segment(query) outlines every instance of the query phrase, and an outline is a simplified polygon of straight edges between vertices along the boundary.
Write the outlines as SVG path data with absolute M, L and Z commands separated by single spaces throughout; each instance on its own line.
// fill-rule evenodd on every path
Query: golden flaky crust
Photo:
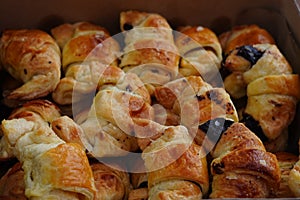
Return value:
M 271 197 L 278 189 L 280 182 L 280 170 L 277 159 L 275 155 L 266 151 L 260 139 L 244 125 L 241 123 L 233 123 L 222 135 L 211 154 L 213 158 L 211 165 L 211 172 L 213 177 L 211 198 L 223 198 L 227 197 L 234 198 L 264 198 Z
M 230 51 L 224 61 L 224 67 L 232 73 L 226 77 L 224 82 L 225 88 L 231 96 L 236 99 L 247 97 L 245 105 L 242 109 L 242 115 L 247 126 L 256 123 L 262 133 L 259 133 L 266 137 L 264 141 L 267 145 L 267 150 L 274 152 L 279 150 L 283 151 L 285 150 L 283 145 L 279 148 L 274 144 L 279 142 L 279 136 L 283 139 L 288 127 L 294 119 L 296 110 L 296 106 L 300 96 L 300 83 L 299 75 L 293 73 L 292 68 L 289 63 L 276 45 L 268 43 L 260 44 L 253 43 L 246 46 L 240 46 Z M 248 127 L 254 130 L 253 127 Z
M 79 22 L 74 24 L 63 24 L 52 29 L 51 32 L 53 36 L 62 49 L 62 65 L 64 73 L 64 77 L 62 78 L 52 96 L 55 102 L 64 105 L 79 101 L 82 96 L 93 92 L 96 90 L 101 73 L 110 65 L 115 65 L 119 51 L 119 45 L 117 41 L 111 37 L 108 31 L 103 27 L 87 22 Z M 72 98 L 75 91 L 76 97 Z
M 31 100 L 37 98 L 46 96 L 54 90 L 58 83 L 61 76 L 60 72 L 61 64 L 61 54 L 58 46 L 54 39 L 48 34 L 40 30 L 32 30 L 22 29 L 20 30 L 10 30 L 4 31 L 1 37 L 0 48 L 0 62 L 4 69 L 15 79 L 23 83 L 23 85 L 8 93 L 6 98 L 16 100 Z
M 125 155 L 138 149 L 137 142 L 135 137 L 136 125 L 135 121 L 140 119 L 147 120 L 153 120 L 153 110 L 150 104 L 151 100 L 148 92 L 141 81 L 136 74 L 130 73 L 126 73 L 115 85 L 104 87 L 98 91 L 94 99 L 86 121 L 80 124 L 80 125 L 84 132 L 89 143 L 88 148 L 94 156 L 116 156 Z
M 125 45 L 121 59 L 120 67 L 126 71 L 131 70 L 139 76 L 144 83 L 147 83 L 149 91 L 152 95 L 153 89 L 156 85 L 163 84 L 173 79 L 177 76 L 179 59 L 178 52 L 173 40 L 172 30 L 165 18 L 164 18 L 158 14 L 133 11 L 128 11 L 120 13 L 120 26 L 122 31 L 124 31 L 125 39 Z
M 34 123 L 23 118 L 18 119 L 4 120 L 1 127 L 9 144 L 14 150 L 14 154 L 22 164 L 22 167 L 24 171 L 25 191 L 26 197 L 30 198 L 34 197 L 38 199 L 42 197 L 45 198 L 66 197 L 76 199 L 84 198 L 87 199 L 93 199 L 95 194 L 94 179 L 88 160 L 84 151 L 78 144 L 72 143 L 66 143 L 57 136 L 49 126 L 43 125 L 45 126 L 36 127 Z
M 154 141 L 143 151 L 142 156 L 145 162 L 145 166 L 148 174 L 148 188 L 150 190 L 160 184 L 169 181 L 183 180 L 196 183 L 200 188 L 201 195 L 205 195 L 208 191 L 209 184 L 207 163 L 204 151 L 201 147 L 193 143 L 192 139 L 189 135 L 186 128 L 182 126 L 175 127 L 168 127 L 161 136 Z M 190 193 L 185 195 L 185 198 L 192 197 Z
M 242 25 L 232 28 L 232 30 L 225 32 L 219 36 L 220 42 L 223 50 L 225 54 L 227 54 L 234 49 L 241 46 L 247 45 L 258 44 L 262 44 L 267 43 L 274 44 L 275 42 L 273 38 L 270 33 L 266 30 L 256 25 L 252 24 L 250 25 Z
M 192 182 L 181 180 L 169 180 L 171 181 L 167 181 L 159 183 L 153 187 L 149 190 L 149 200 L 167 200 L 172 199 L 170 200 L 182 199 L 197 200 L 202 198 L 202 194 L 201 190 L 198 186 L 198 185 Z
M 208 28 L 200 26 L 186 26 L 179 29 L 180 33 L 176 33 L 177 36 L 175 42 L 180 54 L 181 58 L 179 69 L 180 75 L 184 76 L 199 75 L 203 77 L 207 82 L 213 81 L 212 79 L 218 74 L 221 66 L 222 56 L 222 50 L 218 38 L 213 31 Z
M 51 102 L 47 100 L 38 99 L 36 100 L 32 100 L 25 103 L 21 106 L 13 110 L 8 117 L 9 120 L 14 119 L 26 119 L 27 121 L 31 121 L 35 127 L 47 126 L 53 121 L 60 117 L 61 115 L 59 108 L 54 104 Z M 7 146 L 8 142 L 6 137 L 2 137 L 1 139 L 0 146 L 0 159 L 5 160 L 6 160 L 15 156 L 12 151 L 11 147 Z
M 141 188 L 137 189 L 134 189 L 129 192 L 128 200 L 148 200 L 148 188 Z
M 228 93 L 222 88 L 213 87 L 202 79 L 200 76 L 190 76 L 178 79 L 177 79 L 155 89 L 155 96 L 160 105 L 161 105 L 168 109 L 176 115 L 180 116 L 180 123 L 188 128 L 190 134 L 194 137 L 197 144 L 200 145 L 207 145 L 207 149 L 211 145 L 209 140 L 206 136 L 204 132 L 198 129 L 198 126 L 207 123 L 211 120 L 219 118 L 236 122 L 238 121 L 238 115 L 234 105 Z M 187 114 L 181 114 L 183 113 L 189 113 Z M 205 144 L 203 143 L 205 139 Z
M 92 163 L 91 165 L 91 169 L 92 169 L 95 182 L 95 186 L 97 191 L 96 195 L 95 200 L 108 199 L 114 199 L 116 200 L 121 199 L 127 199 L 130 187 L 130 182 L 128 172 L 122 171 L 120 171 L 125 169 L 120 169 L 116 166 L 110 166 L 105 164 L 99 163 Z

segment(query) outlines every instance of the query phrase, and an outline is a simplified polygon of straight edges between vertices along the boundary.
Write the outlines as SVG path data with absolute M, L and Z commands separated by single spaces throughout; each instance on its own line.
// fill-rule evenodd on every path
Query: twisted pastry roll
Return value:
M 59 47 L 53 38 L 48 34 L 40 30 L 27 30 L 8 30 L 3 32 L 0 43 L 0 62 L 3 67 L 15 80 L 19 81 L 23 84 L 12 91 L 9 91 L 6 97 L 8 99 L 22 101 L 30 100 L 46 96 L 54 90 L 59 82 L 61 74 L 60 72 L 61 64 L 61 55 Z
M 11 114 L 9 115 L 8 119 L 10 120 L 16 118 L 21 118 L 25 119 L 34 123 L 36 128 L 43 126 L 47 126 L 55 120 L 61 116 L 59 108 L 54 104 L 51 102 L 47 100 L 32 100 L 13 110 Z M 0 154 L 1 160 L 6 160 L 10 158 L 14 157 L 14 155 L 12 149 L 7 145 L 9 144 L 6 137 L 2 137 L 1 140 L 1 146 L 0 144 L 1 149 Z
M 211 153 L 213 160 L 211 164 L 211 172 L 213 177 L 212 184 L 212 191 L 209 198 L 264 198 L 271 197 L 278 189 L 280 182 L 280 170 L 278 161 L 275 155 L 266 151 L 260 139 L 244 125 L 236 122 L 229 127 L 222 135 L 220 139 Z
M 208 172 L 206 158 L 202 148 L 194 143 L 193 142 L 186 128 L 182 126 L 170 127 L 166 127 L 162 135 L 151 143 L 143 150 L 142 157 L 145 162 L 146 169 L 148 174 L 149 199 L 199 199 L 206 195 L 209 186 L 208 177 Z
M 115 156 L 126 155 L 130 152 L 136 151 L 138 148 L 135 136 L 135 120 L 142 119 L 153 119 L 153 112 L 150 104 L 151 100 L 148 92 L 141 81 L 136 74 L 131 73 L 127 73 L 119 80 L 117 84 L 104 87 L 97 92 L 87 118 L 84 122 L 80 124 L 89 143 L 87 148 L 95 157 Z
M 216 74 L 219 74 L 219 69 L 221 68 L 222 54 L 222 49 L 217 36 L 210 29 L 200 26 L 188 26 L 179 28 L 180 34 L 176 38 L 175 42 L 178 49 L 182 58 L 181 57 L 179 68 L 179 73 L 185 77 L 194 75 L 201 76 L 205 79 L 206 82 L 211 82 L 213 78 L 215 78 Z
M 243 73 L 249 69 L 249 63 L 243 59 L 238 57 L 233 59 L 228 59 L 226 58 L 231 52 L 237 48 L 248 45 L 263 44 L 274 44 L 275 42 L 273 38 L 268 31 L 256 25 L 252 24 L 253 25 L 242 25 L 233 27 L 232 30 L 222 33 L 219 37 L 223 52 L 225 56 L 225 69 L 230 70 L 230 75 L 226 76 L 224 81 L 224 85 L 226 89 L 230 94 L 232 98 L 238 99 L 246 95 L 246 88 L 247 86 L 243 79 Z M 253 55 L 254 57 L 257 55 Z M 238 65 L 235 63 L 239 63 Z
M 130 182 L 128 173 L 125 172 L 117 166 L 110 166 L 100 163 L 91 163 L 91 169 L 92 169 L 95 182 L 95 186 L 97 190 L 96 197 L 95 195 L 95 200 L 104 200 L 108 199 L 113 200 L 118 200 L 127 199 L 130 187 Z
M 286 132 L 295 115 L 296 105 L 300 98 L 300 84 L 299 75 L 292 74 L 292 69 L 288 62 L 278 49 L 276 45 L 266 44 L 258 44 L 239 47 L 231 52 L 224 61 L 224 66 L 233 71 L 243 68 L 241 73 L 242 79 L 246 87 L 247 103 L 244 111 L 243 112 L 243 120 L 248 127 L 257 134 L 261 136 L 260 137 L 264 142 L 268 141 L 269 143 L 276 140 L 278 137 Z M 268 151 L 276 152 L 276 149 L 269 148 Z M 284 150 L 284 146 L 278 150 Z M 226 89 L 230 91 L 230 87 Z
M 43 126 L 37 127 L 33 121 L 28 121 L 22 117 L 18 119 L 4 120 L 2 122 L 2 129 L 7 140 L 12 148 L 15 155 L 22 164 L 22 167 L 24 171 L 25 189 L 25 194 L 28 199 L 49 199 L 53 198 L 62 199 L 94 199 L 95 191 L 94 181 L 92 171 L 85 153 L 80 146 L 74 143 L 66 143 L 55 134 L 49 126 Z
M 220 130 L 222 129 L 223 125 L 226 126 L 232 122 L 238 121 L 237 113 L 228 93 L 222 88 L 214 88 L 199 76 L 191 76 L 178 79 L 156 88 L 155 92 L 155 96 L 158 102 L 166 108 L 172 110 L 176 115 L 180 116 L 180 123 L 186 127 L 187 127 L 192 137 L 194 137 L 195 141 L 198 145 L 204 145 L 207 149 L 211 148 L 211 142 L 216 142 L 220 134 Z
M 164 18 L 158 14 L 133 11 L 128 11 L 120 13 L 120 22 L 121 30 L 124 31 L 125 39 L 125 45 L 121 59 L 120 67 L 125 71 L 133 70 L 148 87 L 150 93 L 151 95 L 156 85 L 163 84 L 175 78 L 178 73 L 178 68 L 179 58 L 177 49 L 175 45 L 172 30 L 165 18 Z
M 63 24 L 52 29 L 51 32 L 62 50 L 62 64 L 64 76 L 60 81 L 52 96 L 55 102 L 62 105 L 72 104 L 73 90 L 78 95 L 77 99 L 73 99 L 74 102 L 80 101 L 83 96 L 96 90 L 100 76 L 108 65 L 115 65 L 119 50 L 119 43 L 113 39 L 105 28 L 86 22 L 80 22 L 73 24 Z

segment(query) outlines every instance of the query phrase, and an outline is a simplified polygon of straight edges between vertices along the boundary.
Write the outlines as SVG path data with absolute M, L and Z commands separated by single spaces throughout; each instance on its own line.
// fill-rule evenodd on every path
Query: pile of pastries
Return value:
M 1 120 L 0 163 L 10 166 L 0 179 L 0 197 L 8 199 L 75 199 L 82 200 L 123 199 L 136 200 L 222 198 L 273 198 L 300 197 L 300 163 L 298 155 L 288 151 L 289 127 L 295 118 L 297 104 L 300 98 L 300 79 L 277 46 L 271 34 L 257 25 L 240 25 L 217 36 L 210 28 L 199 26 L 171 27 L 166 19 L 159 14 L 128 10 L 120 13 L 120 35 L 112 36 L 108 30 L 99 25 L 86 22 L 66 23 L 52 28 L 50 32 L 28 29 L 3 31 L 0 41 L 0 68 L 3 79 L 1 87 L 1 106 L 5 112 Z

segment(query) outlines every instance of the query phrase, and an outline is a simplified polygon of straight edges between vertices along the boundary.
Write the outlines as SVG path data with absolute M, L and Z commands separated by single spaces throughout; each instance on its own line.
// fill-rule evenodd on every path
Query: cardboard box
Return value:
M 181 25 L 201 25 L 211 28 L 217 35 L 235 25 L 242 24 L 256 24 L 268 30 L 274 37 L 279 48 L 293 67 L 295 73 L 300 74 L 300 0 L 243 0 L 239 1 L 233 0 L 175 0 L 154 0 L 150 1 L 144 0 L 88 0 L 84 1 L 76 0 L 55 0 L 49 1 L 27 0 L 12 0 L 8 1 L 4 0 L 0 2 L 0 32 L 6 29 L 36 28 L 48 31 L 53 27 L 66 22 L 89 21 L 106 27 L 112 34 L 116 34 L 120 32 L 119 23 L 119 12 L 126 10 L 136 10 L 159 13 L 165 17 L 174 28 Z M 293 122 L 290 127 L 291 138 L 289 145 L 289 150 L 298 154 L 298 141 L 300 133 L 300 106 L 298 105 L 297 113 Z

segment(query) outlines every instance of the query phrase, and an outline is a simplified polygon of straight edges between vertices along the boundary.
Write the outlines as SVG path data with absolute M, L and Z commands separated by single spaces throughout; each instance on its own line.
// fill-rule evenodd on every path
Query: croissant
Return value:
M 12 111 L 8 117 L 8 119 L 21 118 L 25 119 L 34 123 L 35 127 L 46 126 L 51 123 L 56 119 L 60 117 L 61 115 L 59 108 L 54 104 L 51 102 L 47 100 L 42 100 L 38 99 L 36 100 L 32 100 L 25 103 L 20 107 L 16 108 Z M 6 160 L 10 158 L 14 157 L 14 155 L 12 149 L 8 146 L 8 142 L 6 137 L 2 137 L 1 139 L 0 146 L 0 159 L 2 160 Z
M 138 188 L 140 189 L 135 189 L 130 191 L 129 193 L 128 200 L 148 200 L 148 189 L 146 188 Z
M 179 67 L 179 74 L 185 77 L 195 75 L 200 76 L 207 82 L 211 83 L 216 79 L 216 75 L 219 74 L 219 69 L 221 68 L 222 54 L 222 49 L 220 44 L 218 38 L 215 33 L 208 28 L 200 26 L 186 26 L 180 28 L 179 33 L 175 34 L 178 35 L 175 40 L 175 43 L 178 49 L 181 56 Z
M 138 150 L 138 148 L 135 136 L 135 119 L 141 118 L 144 119 L 153 119 L 153 112 L 150 104 L 151 100 L 148 91 L 136 74 L 131 73 L 127 73 L 116 83 L 118 84 L 104 87 L 99 90 L 93 100 L 93 103 L 89 112 L 87 119 L 80 124 L 85 136 L 89 142 L 88 147 L 89 152 L 96 157 L 114 156 L 126 155 L 131 152 Z
M 148 176 L 149 199 L 197 199 L 201 198 L 207 194 L 209 186 L 208 177 L 207 161 L 203 150 L 201 147 L 194 143 L 187 130 L 184 126 L 171 126 L 165 128 L 165 130 L 161 136 L 155 140 L 144 149 L 142 153 L 142 157 L 144 161 Z
M 166 19 L 160 15 L 155 13 L 150 13 L 135 11 L 126 11 L 120 13 L 120 26 L 125 38 L 124 37 L 125 46 L 123 50 L 123 54 L 121 57 L 120 67 L 126 72 L 130 70 L 138 75 L 146 85 L 151 95 L 156 85 L 163 84 L 173 79 L 177 76 L 178 72 L 179 55 L 176 47 L 174 41 L 172 30 Z
M 54 28 L 50 31 L 62 50 L 62 64 L 64 75 L 52 95 L 54 101 L 61 105 L 66 105 L 79 101 L 87 94 L 94 92 L 96 90 L 101 73 L 105 70 L 108 65 L 115 65 L 119 50 L 119 45 L 117 41 L 111 37 L 108 31 L 103 27 L 87 22 L 80 22 L 73 24 L 62 24 Z M 76 97 L 73 98 L 75 92 Z
M 4 134 L 15 155 L 22 164 L 22 167 L 24 171 L 25 191 L 26 197 L 30 199 L 48 199 L 52 198 L 65 199 L 94 199 L 95 193 L 95 186 L 92 171 L 85 153 L 81 147 L 74 143 L 66 143 L 57 136 L 49 126 L 44 126 L 36 127 L 34 121 L 29 121 L 23 118 L 17 119 L 3 120 L 1 125 Z
M 97 162 L 95 163 L 91 163 L 91 169 L 92 169 L 95 182 L 95 186 L 97 190 L 96 196 L 95 199 L 98 200 L 104 200 L 108 199 L 113 200 L 118 200 L 127 199 L 128 197 L 129 190 L 130 186 L 130 182 L 128 173 L 123 170 L 125 169 L 119 169 L 118 166 L 112 166 L 105 164 Z
M 222 88 L 215 88 L 205 81 L 199 76 L 189 76 L 172 81 L 162 86 L 157 87 L 155 91 L 155 96 L 158 102 L 166 108 L 171 110 L 176 114 L 180 116 L 180 124 L 181 124 L 188 128 L 190 134 L 198 145 L 203 145 L 209 151 L 212 147 L 211 142 L 216 142 L 219 136 L 220 129 L 223 125 L 230 124 L 238 121 L 238 116 L 234 105 L 230 98 L 229 94 Z M 216 129 L 210 129 L 209 133 L 207 133 L 210 125 Z
M 22 167 L 21 163 L 19 162 L 18 162 L 15 164 L 1 177 L 0 182 L 0 195 L 1 195 L 9 197 L 5 199 L 11 198 L 17 200 L 27 200 L 26 196 L 25 195 L 25 189 L 24 176 L 24 172 L 21 167 Z
M 7 94 L 6 98 L 12 100 L 25 101 L 47 96 L 49 94 L 55 89 L 60 79 L 61 73 L 60 74 L 61 62 L 61 55 L 59 47 L 53 38 L 48 34 L 40 30 L 29 30 L 24 29 L 20 30 L 8 30 L 3 32 L 0 43 L 0 62 L 2 66 L 15 80 L 19 81 L 23 84 Z
M 235 122 L 223 133 L 211 153 L 213 159 L 211 165 L 211 173 L 213 177 L 212 182 L 212 191 L 209 198 L 264 198 L 271 197 L 278 189 L 280 182 L 280 170 L 278 161 L 275 155 L 266 151 L 264 146 L 260 139 L 243 124 L 241 123 Z
M 249 24 L 251 25 L 241 25 L 233 27 L 232 29 L 228 31 L 223 33 L 219 36 L 219 40 L 222 48 L 225 55 L 229 54 L 230 52 L 238 47 L 247 45 L 262 44 L 268 43 L 269 44 L 275 44 L 274 38 L 272 36 L 268 31 L 254 24 Z
M 299 75 L 292 74 L 292 69 L 288 62 L 278 49 L 276 45 L 268 44 L 258 44 L 256 45 L 241 46 L 231 52 L 224 61 L 224 66 L 232 71 L 239 70 L 239 68 L 245 68 L 240 71 L 243 84 L 245 84 L 246 88 L 247 102 L 241 118 L 244 123 L 252 130 L 265 142 L 275 141 L 282 133 L 283 135 L 294 118 L 295 115 L 296 105 L 300 97 L 300 86 Z M 276 149 L 269 148 L 268 151 L 276 152 Z M 230 91 L 231 88 L 227 88 L 225 83 L 225 88 Z M 280 150 L 284 150 L 283 146 Z

